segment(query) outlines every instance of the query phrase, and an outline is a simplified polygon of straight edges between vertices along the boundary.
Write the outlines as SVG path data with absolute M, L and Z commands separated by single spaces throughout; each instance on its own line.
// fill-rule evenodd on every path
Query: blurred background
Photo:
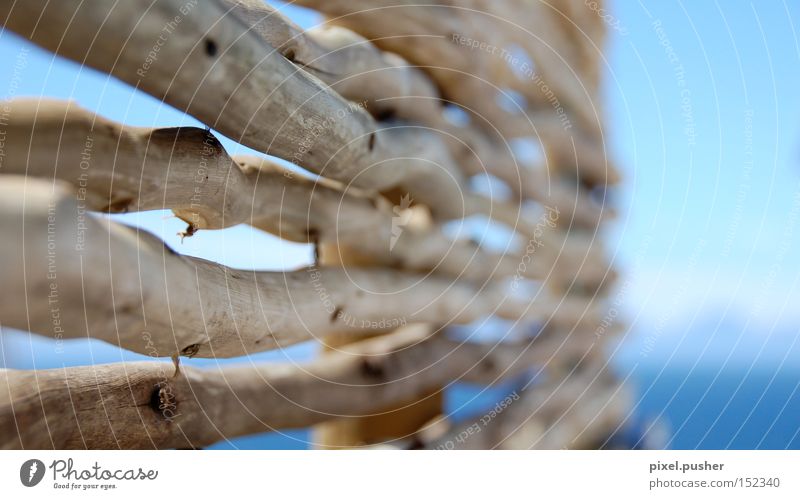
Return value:
M 607 149 L 625 174 L 624 184 L 612 193 L 620 213 L 606 235 L 613 260 L 621 275 L 608 305 L 628 326 L 609 353 L 616 372 L 635 392 L 635 406 L 628 419 L 629 433 L 616 436 L 631 445 L 655 444 L 678 449 L 769 448 L 800 448 L 800 265 L 797 224 L 800 207 L 800 42 L 794 20 L 800 20 L 800 5 L 777 0 L 770 2 L 607 2 L 604 12 L 610 32 L 603 54 Z M 0 97 L 39 96 L 70 99 L 111 119 L 138 126 L 201 126 L 197 121 L 105 75 L 58 58 L 2 30 L 0 34 L 0 57 L 7 67 L 0 76 Z M 313 249 L 241 226 L 219 231 L 203 231 L 182 241 L 177 235 L 186 225 L 167 211 L 113 216 L 120 221 L 156 233 L 177 251 L 243 269 L 288 270 L 312 263 Z M 5 328 L 0 346 L 0 367 L 34 369 L 148 359 L 96 341 L 71 340 L 57 346 L 54 341 Z M 446 411 L 458 419 L 481 412 L 507 394 L 508 387 L 480 388 L 462 384 L 447 389 Z M 251 436 L 218 443 L 211 448 L 309 448 L 309 431 L 300 430 Z M 287 349 L 228 360 L 184 359 L 189 364 L 305 361 L 317 355 L 315 344 L 302 344 Z M 322 21 L 314 12 L 271 1 L 303 28 Z M 474 236 L 505 237 L 476 222 L 460 229 Z M 247 152 L 246 148 L 217 135 L 229 153 Z M 481 334 L 497 334 L 489 324 Z

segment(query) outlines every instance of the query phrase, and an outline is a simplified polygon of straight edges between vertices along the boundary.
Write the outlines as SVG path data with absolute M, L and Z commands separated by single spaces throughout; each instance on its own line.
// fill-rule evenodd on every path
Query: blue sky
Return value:
M 759 347 L 770 333 L 784 335 L 790 343 L 798 332 L 798 276 L 796 220 L 800 209 L 800 97 L 796 91 L 800 76 L 798 40 L 792 20 L 797 18 L 798 7 L 778 2 L 613 2 L 612 8 L 625 32 L 611 32 L 606 83 L 611 150 L 628 176 L 619 197 L 623 213 L 613 231 L 618 247 L 618 261 L 632 282 L 628 300 L 636 329 L 645 330 L 650 323 L 666 322 L 671 334 L 681 334 L 698 316 L 743 324 L 749 329 L 743 340 Z
M 617 222 L 607 230 L 612 256 L 623 274 L 613 296 L 630 327 L 620 347 L 612 349 L 612 357 L 620 372 L 635 381 L 643 370 L 730 371 L 741 373 L 784 370 L 796 377 L 800 351 L 800 302 L 798 244 L 800 201 L 800 40 L 794 21 L 800 19 L 800 5 L 783 1 L 647 2 L 617 0 L 609 3 L 609 12 L 619 21 L 604 50 L 604 95 L 609 150 L 626 177 L 615 196 L 620 212 Z M 0 75 L 0 96 L 44 96 L 73 100 L 114 120 L 141 126 L 201 125 L 193 119 L 109 77 L 52 56 L 5 32 L 0 32 L 0 57 L 6 69 Z M 121 219 L 156 232 L 179 251 L 241 268 L 291 269 L 310 261 L 311 249 L 242 227 L 200 233 L 180 244 L 176 234 L 184 225 L 165 212 L 126 215 Z M 6 345 L 5 354 L 13 353 L 20 367 L 108 361 L 124 357 L 118 350 L 91 342 L 88 360 L 85 345 L 77 344 L 63 357 L 32 356 L 31 350 L 47 341 L 16 337 Z M 287 10 L 300 25 L 309 26 L 318 19 L 300 10 Z M 301 347 L 286 354 L 295 357 L 308 357 L 311 347 Z M 223 138 L 225 148 L 234 153 L 245 149 Z M 285 358 L 283 353 L 260 355 L 257 359 Z

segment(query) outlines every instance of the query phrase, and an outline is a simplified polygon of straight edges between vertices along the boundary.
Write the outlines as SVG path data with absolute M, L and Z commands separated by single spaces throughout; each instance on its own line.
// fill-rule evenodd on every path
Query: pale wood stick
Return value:
M 601 186 L 617 184 L 621 178 L 620 174 L 606 146 L 606 141 L 600 132 L 602 138 L 591 138 L 582 130 L 577 128 L 568 130 L 564 130 L 557 115 L 549 111 L 540 111 L 536 116 L 531 118 L 536 125 L 536 131 L 542 142 L 547 159 L 548 169 L 552 172 L 564 173 L 568 177 L 588 186 Z
M 405 400 L 456 379 L 489 373 L 512 375 L 520 372 L 522 365 L 537 356 L 535 343 L 515 361 L 504 346 L 460 345 L 439 336 L 430 336 L 426 325 L 406 326 L 395 333 L 349 345 L 306 365 L 280 364 L 202 369 L 182 367 L 179 376 L 173 377 L 172 366 L 162 363 L 127 363 L 33 371 L 0 370 L 0 448 L 158 448 L 203 446 L 225 438 L 279 429 L 304 427 L 334 418 L 371 414 L 391 403 Z M 510 359 L 515 363 L 504 370 L 499 367 Z
M 521 264 L 524 255 L 489 253 L 466 241 L 453 241 L 444 236 L 438 226 L 421 228 L 409 223 L 407 214 L 376 196 L 369 196 L 356 188 L 343 189 L 341 185 L 322 179 L 311 181 L 265 159 L 249 156 L 230 158 L 211 133 L 192 127 L 157 129 L 124 126 L 83 110 L 73 102 L 23 99 L 8 102 L 9 117 L 4 125 L 6 165 L 2 172 L 68 181 L 75 186 L 89 210 L 113 212 L 137 211 L 170 208 L 192 227 L 190 233 L 197 229 L 215 229 L 246 223 L 293 241 L 349 244 L 357 251 L 387 265 L 439 273 L 475 280 L 509 277 L 541 278 L 551 273 L 581 268 L 579 281 L 598 282 L 606 271 L 602 255 L 588 244 L 565 244 L 563 239 L 553 240 L 549 226 L 528 219 L 513 204 L 494 202 L 482 196 L 468 195 L 465 200 L 468 211 L 489 215 L 544 247 Z
M 540 204 L 558 209 L 564 217 L 577 227 L 592 228 L 616 215 L 609 203 L 599 203 L 593 200 L 581 186 L 578 177 L 570 182 L 549 173 L 544 165 L 532 165 L 520 163 L 511 150 L 497 145 L 486 135 L 467 130 L 462 131 L 460 137 L 464 141 L 457 143 L 461 146 L 453 148 L 452 152 L 454 159 L 468 175 L 473 176 L 488 174 L 496 177 L 505 183 L 516 197 L 538 201 Z M 557 163 L 553 155 L 548 162 L 552 170 L 565 169 L 574 164 L 574 159 Z M 581 155 L 590 151 L 581 151 Z
M 519 433 L 512 436 L 502 447 L 512 449 L 595 449 L 622 427 L 622 422 L 629 412 L 633 402 L 632 397 L 623 386 L 612 384 L 608 387 L 598 388 L 592 387 L 592 391 L 586 400 L 571 407 L 542 431 L 535 425 L 526 424 Z
M 230 158 L 213 135 L 204 130 L 190 127 L 159 129 L 124 126 L 83 110 L 73 102 L 41 100 L 16 100 L 8 103 L 9 117 L 0 127 L 5 133 L 5 173 L 64 180 L 74 185 L 88 209 L 109 212 L 137 211 L 169 208 L 190 225 L 190 233 L 197 229 L 216 229 L 246 223 L 293 241 L 347 244 L 387 265 L 442 273 L 467 279 L 482 280 L 519 275 L 528 278 L 542 277 L 550 268 L 541 257 L 525 268 L 518 266 L 521 256 L 488 253 L 466 241 L 453 241 L 444 236 L 438 226 L 422 229 L 408 223 L 407 214 L 377 196 L 369 196 L 356 188 L 343 189 L 340 184 L 322 179 L 312 181 L 265 159 L 249 156 Z
M 588 234 L 584 232 L 568 232 L 571 221 L 562 219 L 560 213 L 556 208 L 548 207 L 536 218 L 519 207 L 509 203 L 491 202 L 485 198 L 472 196 L 467 198 L 468 210 L 475 214 L 489 214 L 490 218 L 496 220 L 513 229 L 525 237 L 523 255 L 518 257 L 518 269 L 524 268 L 529 262 L 533 264 L 537 273 L 542 273 L 547 277 L 559 277 L 565 279 L 568 285 L 576 284 L 592 288 L 599 286 L 605 281 L 612 281 L 615 276 L 606 257 L 602 243 L 595 234 Z
M 458 280 L 379 269 L 306 269 L 288 273 L 238 271 L 200 259 L 176 255 L 150 234 L 91 217 L 65 187 L 8 175 L 0 183 L 0 223 L 4 236 L 0 242 L 0 275 L 4 276 L 5 291 L 11 296 L 25 297 L 25 308 L 15 299 L 0 302 L 0 320 L 4 325 L 48 335 L 97 338 L 136 352 L 228 357 L 275 348 L 341 331 L 362 332 L 391 329 L 407 322 L 466 323 L 496 312 L 514 320 L 546 320 L 555 323 L 597 313 L 599 304 L 578 300 L 558 300 L 543 292 L 532 302 L 511 296 L 500 286 L 472 286 Z

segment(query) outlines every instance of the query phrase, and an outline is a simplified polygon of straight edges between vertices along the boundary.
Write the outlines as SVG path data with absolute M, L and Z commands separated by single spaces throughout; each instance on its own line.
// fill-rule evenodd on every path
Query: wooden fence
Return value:
M 630 405 L 624 388 L 608 369 L 605 349 L 620 324 L 608 294 L 616 277 L 602 243 L 602 224 L 615 215 L 606 193 L 620 178 L 605 148 L 600 90 L 605 28 L 598 12 L 583 1 L 455 0 L 425 3 L 396 0 L 298 0 L 328 17 L 325 25 L 306 31 L 260 0 L 1 1 L 3 27 L 65 58 L 106 73 L 198 119 L 209 128 L 141 128 L 111 121 L 68 101 L 19 99 L 4 103 L 2 177 L 0 181 L 0 273 L 3 283 L 0 325 L 54 338 L 93 338 L 153 357 L 234 357 L 308 341 L 318 342 L 325 351 L 307 365 L 270 363 L 203 369 L 154 361 L 30 371 L 7 369 L 0 373 L 0 446 L 7 448 L 196 448 L 241 435 L 316 425 L 319 447 L 388 446 L 402 448 L 578 448 L 604 446 L 623 425 Z M 176 253 L 157 238 L 87 212 L 115 213 L 169 208 L 188 225 L 185 235 L 243 224 L 316 247 L 316 265 L 288 273 L 239 270 Z M 443 392 L 458 381 L 490 385 L 506 380 L 514 387 L 495 407 L 464 422 L 443 417 Z M 515 244 L 499 252 L 478 241 L 448 236 L 445 225 L 478 215 L 515 233 Z M 523 333 L 500 341 L 460 340 L 458 325 L 478 324 L 490 316 Z M 230 156 L 211 130 L 263 154 Z M 541 157 L 521 158 L 520 149 L 539 151 Z M 477 188 L 488 178 L 494 189 Z

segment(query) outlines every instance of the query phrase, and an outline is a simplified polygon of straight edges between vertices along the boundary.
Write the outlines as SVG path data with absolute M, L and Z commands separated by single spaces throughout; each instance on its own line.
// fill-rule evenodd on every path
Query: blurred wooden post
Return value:
M 441 389 L 437 387 L 416 399 L 398 402 L 370 416 L 341 418 L 318 425 L 314 428 L 315 445 L 322 449 L 335 449 L 352 448 L 410 437 L 424 426 L 442 413 L 443 397 Z M 318 246 L 320 265 L 333 266 L 368 266 L 369 262 L 353 254 L 340 244 L 329 243 Z M 324 340 L 323 353 L 334 351 L 340 347 L 375 336 L 361 333 L 342 333 L 329 336 Z

